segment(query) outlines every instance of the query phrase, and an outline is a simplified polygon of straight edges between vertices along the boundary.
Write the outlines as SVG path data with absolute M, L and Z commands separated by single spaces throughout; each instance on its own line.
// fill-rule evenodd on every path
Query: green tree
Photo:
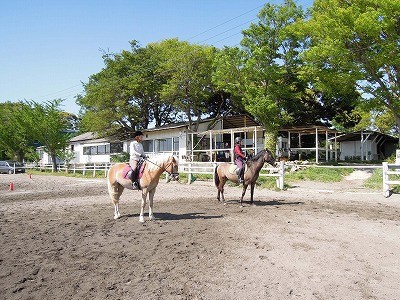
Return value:
M 16 120 L 18 116 L 19 111 L 25 104 L 19 102 L 17 103 L 5 102 L 7 103 L 0 103 L 0 149 L 1 154 L 8 158 L 15 159 L 22 162 L 24 159 L 27 153 L 32 153 L 32 147 L 33 149 L 32 140 L 28 139 L 29 128 L 22 127 Z
M 29 133 L 26 137 L 27 140 L 37 141 L 44 146 L 44 150 L 49 154 L 52 159 L 53 171 L 57 171 L 57 155 L 64 151 L 68 144 L 70 138 L 70 134 L 66 132 L 66 128 L 68 128 L 68 119 L 60 109 L 62 101 L 61 99 L 57 99 L 41 104 L 34 101 L 26 101 L 25 105 L 21 105 L 18 110 L 18 113 L 15 117 L 16 122 Z
M 189 44 L 188 42 L 181 42 L 176 39 L 170 39 L 159 43 L 158 46 L 163 48 L 164 62 L 162 66 L 163 72 L 166 77 L 166 82 L 163 86 L 161 94 L 163 100 L 172 102 L 174 107 L 175 111 L 181 114 L 183 119 L 187 120 L 191 129 L 196 130 L 203 116 L 210 113 L 210 104 L 215 92 L 211 82 L 213 61 L 216 50 L 214 47 Z
M 345 90 L 356 88 L 363 95 L 364 108 L 368 108 L 372 112 L 390 112 L 398 129 L 400 125 L 400 100 L 399 96 L 400 90 L 399 74 L 400 64 L 400 4 L 399 0 L 387 0 L 383 1 L 373 0 L 347 1 L 339 0 L 316 0 L 311 10 L 311 18 L 303 23 L 302 27 L 309 41 L 309 48 L 304 54 L 304 58 L 307 62 L 307 72 L 320 80 L 320 84 L 338 89 Z
M 258 16 L 259 20 L 257 24 L 251 24 L 249 28 L 243 31 L 244 36 L 241 42 L 242 48 L 226 49 L 219 54 L 216 73 L 214 79 L 218 86 L 225 89 L 242 98 L 244 108 L 259 120 L 267 130 L 266 141 L 266 146 L 271 149 L 275 149 L 276 137 L 279 129 L 293 120 L 293 113 L 290 109 L 291 105 L 298 110 L 300 101 L 307 102 L 316 101 L 314 95 L 308 98 L 305 92 L 308 83 L 301 81 L 298 75 L 298 70 L 300 63 L 299 54 L 302 45 L 300 40 L 287 29 L 292 24 L 304 16 L 303 10 L 292 1 L 288 0 L 282 5 L 276 5 L 266 4 L 261 10 Z

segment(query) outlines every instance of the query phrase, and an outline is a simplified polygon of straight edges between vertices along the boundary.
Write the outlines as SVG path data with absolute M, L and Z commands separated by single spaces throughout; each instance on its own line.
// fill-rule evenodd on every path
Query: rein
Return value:
M 144 160 L 147 161 L 151 163 L 159 168 L 161 168 L 163 171 L 164 173 L 164 171 L 168 173 L 170 175 L 176 175 L 180 173 L 176 173 L 167 171 L 166 167 L 167 169 L 171 164 L 172 166 L 172 162 L 170 162 L 165 168 L 164 165 L 160 166 L 157 164 L 153 162 L 147 158 Z

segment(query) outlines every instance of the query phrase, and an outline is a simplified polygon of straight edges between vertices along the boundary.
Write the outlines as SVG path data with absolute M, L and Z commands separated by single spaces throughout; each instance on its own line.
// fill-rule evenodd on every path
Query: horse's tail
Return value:
M 217 171 L 218 165 L 215 167 L 214 180 L 215 186 L 218 187 L 220 182 L 219 176 Z

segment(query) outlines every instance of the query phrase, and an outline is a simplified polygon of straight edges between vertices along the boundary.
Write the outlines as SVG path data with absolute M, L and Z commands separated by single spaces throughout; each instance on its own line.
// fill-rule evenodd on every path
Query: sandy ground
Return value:
M 155 198 L 155 222 L 138 223 L 138 214 L 140 210 L 140 192 L 127 191 L 123 194 L 120 209 L 122 216 L 120 220 L 113 220 L 113 208 L 107 193 L 105 179 L 82 179 L 54 176 L 0 175 L 0 299 L 250 299 L 400 299 L 400 195 L 396 194 L 388 198 L 383 197 L 381 191 L 373 191 L 362 188 L 365 172 L 351 174 L 340 183 L 328 184 L 312 182 L 299 182 L 285 192 L 256 189 L 255 194 L 255 205 L 238 206 L 241 189 L 232 185 L 226 186 L 225 192 L 228 203 L 224 205 L 216 201 L 216 190 L 212 183 L 196 181 L 192 185 L 160 182 Z M 10 182 L 14 183 L 14 191 L 8 191 Z

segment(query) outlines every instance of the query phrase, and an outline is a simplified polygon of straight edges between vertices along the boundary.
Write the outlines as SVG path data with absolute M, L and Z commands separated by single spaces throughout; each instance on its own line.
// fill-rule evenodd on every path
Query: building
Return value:
M 379 160 L 383 160 L 395 153 L 398 146 L 398 139 L 392 136 L 372 131 L 359 131 L 352 133 L 348 133 L 338 136 L 337 141 L 340 142 L 340 160 L 360 160 L 364 161 Z
M 189 127 L 188 123 L 177 123 L 150 129 L 144 129 L 143 147 L 147 155 L 151 156 L 163 153 L 172 154 L 178 156 L 181 160 L 208 161 L 232 160 L 233 141 L 238 136 L 242 137 L 244 142 L 244 150 L 251 152 L 256 152 L 263 148 L 264 143 L 263 130 L 259 123 L 246 114 L 240 116 L 232 116 L 221 118 L 217 120 L 211 119 L 201 121 L 196 132 L 192 131 Z M 75 158 L 69 163 L 92 163 L 109 162 L 112 155 L 124 152 L 129 152 L 131 140 L 120 141 L 114 138 L 99 138 L 93 133 L 89 132 L 76 136 L 70 140 L 70 148 L 75 154 Z

